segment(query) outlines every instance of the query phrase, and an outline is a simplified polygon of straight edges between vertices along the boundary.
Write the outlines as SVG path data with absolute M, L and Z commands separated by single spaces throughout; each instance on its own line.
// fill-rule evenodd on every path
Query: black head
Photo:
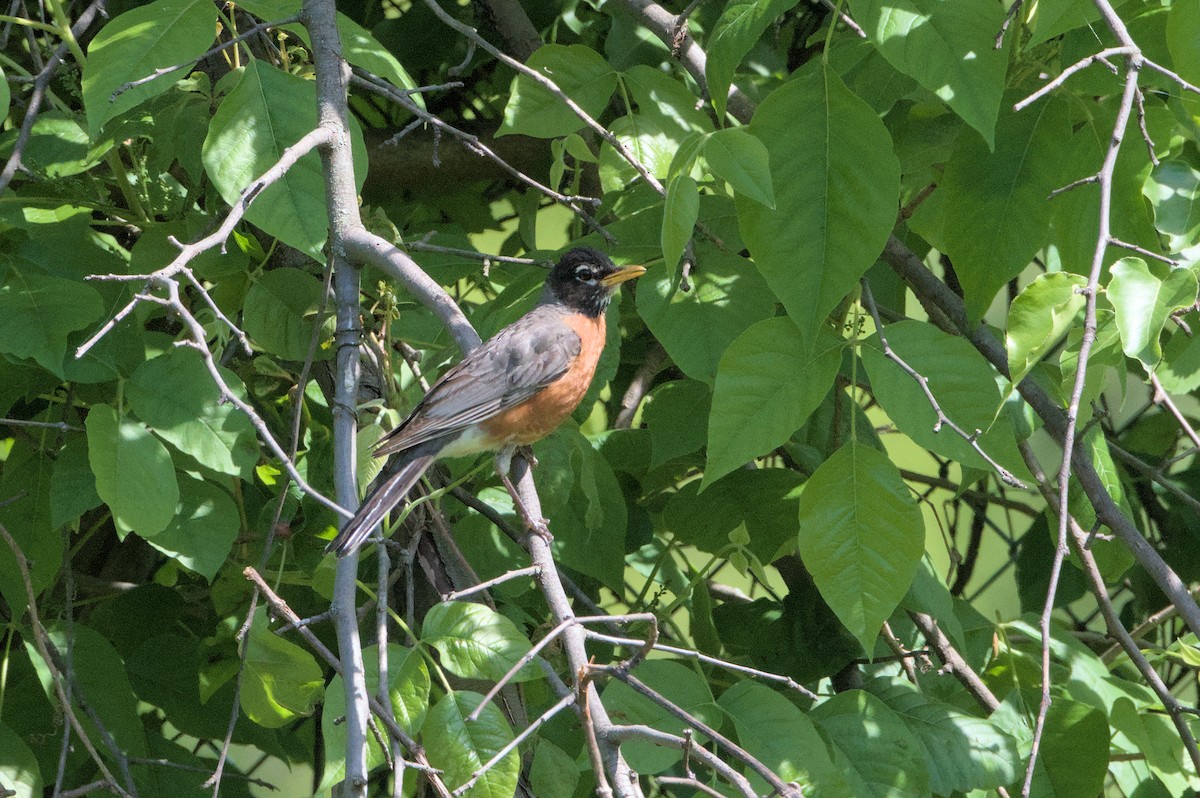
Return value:
M 619 284 L 639 276 L 646 271 L 642 266 L 616 267 L 606 255 L 590 247 L 577 247 L 566 252 L 548 274 L 546 284 L 547 292 L 563 304 L 591 316 L 598 316 L 603 314 Z

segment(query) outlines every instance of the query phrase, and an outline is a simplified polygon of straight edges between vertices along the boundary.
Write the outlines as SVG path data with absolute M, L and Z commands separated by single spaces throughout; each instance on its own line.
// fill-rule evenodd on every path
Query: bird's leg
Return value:
M 523 523 L 528 530 L 549 542 L 553 540 L 546 519 L 537 517 L 530 513 L 522 500 L 518 491 L 510 478 L 510 472 L 513 454 L 516 450 L 510 447 L 503 450 L 496 455 L 496 468 L 502 482 L 512 497 L 515 507 L 522 519 Z
M 531 445 L 517 446 L 516 453 L 525 459 L 531 469 L 538 468 L 539 462 L 533 453 Z

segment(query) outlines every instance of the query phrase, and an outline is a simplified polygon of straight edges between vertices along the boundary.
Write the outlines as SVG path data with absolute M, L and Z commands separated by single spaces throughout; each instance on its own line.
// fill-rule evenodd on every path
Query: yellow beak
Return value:
M 646 272 L 645 267 L 640 265 L 628 265 L 608 275 L 600 280 L 601 285 L 608 287 L 612 287 L 624 282 L 637 278 Z

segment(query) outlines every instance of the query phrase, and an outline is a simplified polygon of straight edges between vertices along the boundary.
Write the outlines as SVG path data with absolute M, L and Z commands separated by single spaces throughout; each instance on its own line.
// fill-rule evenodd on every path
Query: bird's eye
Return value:
M 583 282 L 593 282 L 595 279 L 595 273 L 592 267 L 587 265 L 582 265 L 576 268 L 575 273 L 576 279 Z

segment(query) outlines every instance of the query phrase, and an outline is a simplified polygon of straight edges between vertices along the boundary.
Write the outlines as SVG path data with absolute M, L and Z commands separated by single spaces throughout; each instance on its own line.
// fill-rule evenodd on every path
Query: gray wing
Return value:
M 457 431 L 514 406 L 527 399 L 565 373 L 581 351 L 581 342 L 576 332 L 560 320 L 561 311 L 553 306 L 540 306 L 502 330 L 445 373 L 435 384 L 402 424 L 379 441 L 375 455 L 384 456 Z

